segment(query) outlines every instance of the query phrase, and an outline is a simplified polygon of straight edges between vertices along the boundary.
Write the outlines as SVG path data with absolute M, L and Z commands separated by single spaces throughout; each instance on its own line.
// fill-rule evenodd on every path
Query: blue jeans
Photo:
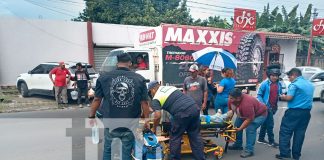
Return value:
M 275 113 L 274 112 L 272 109 L 268 109 L 268 115 L 266 119 L 263 124 L 262 124 L 260 129 L 259 138 L 257 139 L 262 140 L 266 139 L 265 138 L 266 133 L 268 135 L 268 139 L 269 143 L 273 143 L 274 141 L 274 135 L 273 131 L 274 125 L 274 121 L 273 117 Z
M 267 117 L 261 116 L 257 116 L 259 117 L 255 117 L 255 118 L 248 126 L 245 130 L 246 134 L 246 145 L 245 150 L 249 152 L 254 152 L 254 147 L 256 139 L 257 129 L 258 128 L 262 125 L 266 118 Z M 237 138 L 235 144 L 234 142 L 234 146 L 241 147 L 243 143 L 243 136 L 242 138 L 243 131 L 239 131 L 238 133 L 237 131 Z M 234 124 L 237 128 L 241 126 L 244 121 L 245 120 L 237 117 Z
M 221 108 L 222 113 L 227 113 L 228 109 L 228 97 L 226 98 L 222 96 L 217 95 L 214 102 L 215 112 L 217 112 L 219 108 L 220 110 Z
M 111 146 L 112 142 L 114 138 L 118 138 L 121 140 L 122 144 L 122 160 L 131 160 L 132 158 L 131 154 L 134 146 L 135 140 L 133 133 L 129 130 L 124 130 L 126 129 L 121 130 L 120 128 L 114 129 L 113 131 L 109 132 L 109 128 L 105 128 L 104 135 L 105 135 L 105 139 L 103 156 L 103 160 L 109 160 L 113 159 L 111 152 L 111 148 L 115 146 Z
M 292 154 L 293 158 L 295 159 L 299 159 L 301 155 L 301 151 L 305 136 L 305 133 L 309 123 L 311 117 L 310 110 L 304 109 L 290 109 L 286 110 L 284 115 L 282 119 L 279 134 L 279 145 L 280 155 L 286 157 L 291 157 L 291 139 L 293 135 Z

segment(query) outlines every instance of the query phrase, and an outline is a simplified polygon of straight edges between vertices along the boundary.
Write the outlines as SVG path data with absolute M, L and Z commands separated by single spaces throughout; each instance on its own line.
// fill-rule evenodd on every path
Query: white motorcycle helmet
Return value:
M 78 92 L 76 90 L 72 90 L 74 91 L 71 91 L 71 97 L 73 100 L 77 100 L 78 98 Z

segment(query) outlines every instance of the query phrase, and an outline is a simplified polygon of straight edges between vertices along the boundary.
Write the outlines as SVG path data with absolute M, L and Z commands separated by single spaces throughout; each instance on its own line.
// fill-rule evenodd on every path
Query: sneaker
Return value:
M 83 108 L 83 105 L 81 104 L 79 104 L 79 108 Z
M 258 142 L 256 143 L 263 144 L 269 144 L 266 140 L 260 139 L 256 141 Z
M 243 151 L 240 155 L 241 158 L 247 158 L 252 156 L 255 154 L 253 152 L 245 151 Z
M 280 159 L 290 159 L 292 157 L 288 156 L 283 156 L 279 154 L 277 154 L 276 153 L 275 158 Z
M 275 142 L 270 143 L 272 142 L 268 143 L 269 146 L 274 148 L 278 148 L 279 144 Z
M 243 150 L 243 147 L 242 146 L 230 145 L 232 146 L 228 146 L 228 150 Z

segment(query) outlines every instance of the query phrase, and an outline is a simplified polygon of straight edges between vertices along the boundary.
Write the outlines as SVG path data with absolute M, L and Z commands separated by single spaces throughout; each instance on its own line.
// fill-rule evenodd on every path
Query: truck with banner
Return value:
M 261 83 L 263 76 L 263 61 L 265 49 L 265 35 L 261 33 L 248 32 L 244 31 L 235 31 L 231 30 L 207 27 L 193 26 L 170 24 L 161 24 L 160 26 L 151 28 L 140 33 L 134 45 L 134 48 L 123 48 L 114 50 L 109 53 L 102 67 L 102 70 L 111 70 L 112 66 L 115 66 L 116 60 L 117 59 L 112 57 L 121 52 L 129 52 L 134 59 L 133 63 L 137 64 L 137 58 L 140 57 L 147 63 L 147 68 L 143 69 L 138 69 L 134 68 L 136 72 L 143 75 L 147 79 L 160 81 L 164 85 L 171 85 L 181 87 L 185 78 L 190 75 L 188 70 L 191 64 L 195 63 L 192 54 L 194 52 L 208 47 L 221 48 L 233 54 L 237 60 L 237 69 L 235 72 L 235 77 L 238 87 L 255 87 L 257 83 Z M 222 78 L 219 71 L 214 71 L 214 80 L 218 81 Z

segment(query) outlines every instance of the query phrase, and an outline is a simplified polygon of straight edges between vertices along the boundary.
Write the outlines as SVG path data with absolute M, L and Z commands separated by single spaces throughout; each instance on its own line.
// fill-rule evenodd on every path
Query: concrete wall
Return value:
M 278 44 L 280 44 L 281 49 L 280 53 L 283 54 L 284 54 L 284 61 L 283 59 L 284 69 L 285 71 L 289 71 L 291 68 L 296 67 L 296 62 L 297 44 L 297 40 L 279 40 Z
M 94 23 L 92 24 L 93 34 L 93 42 L 94 42 L 96 46 L 100 46 L 119 47 L 133 47 L 134 45 L 135 38 L 138 38 L 138 34 L 143 30 L 144 30 L 150 27 L 142 26 L 124 25 L 110 24 Z
M 87 24 L 84 22 L 58 21 L 48 20 L 26 20 L 21 18 L 1 17 L 0 30 L 0 85 L 15 85 L 17 76 L 20 74 L 32 69 L 40 63 L 45 62 L 68 61 L 75 61 L 88 62 Z M 106 46 L 113 47 L 129 47 L 133 46 L 137 34 L 147 27 L 141 26 L 107 24 L 93 23 L 92 25 L 93 39 L 94 45 L 102 47 Z
M 17 18 L 7 18 L 1 18 L 0 29 L 0 85 L 15 85 L 16 79 L 19 74 L 30 70 L 42 62 L 65 61 L 79 61 L 88 62 L 88 57 L 86 23 L 74 22 L 39 20 L 28 20 Z
M 286 71 L 290 70 L 291 68 L 296 67 L 296 57 L 297 49 L 298 43 L 297 45 L 297 40 L 279 39 L 270 39 L 270 44 L 279 44 L 280 46 L 280 54 L 284 54 L 283 61 L 283 70 Z

